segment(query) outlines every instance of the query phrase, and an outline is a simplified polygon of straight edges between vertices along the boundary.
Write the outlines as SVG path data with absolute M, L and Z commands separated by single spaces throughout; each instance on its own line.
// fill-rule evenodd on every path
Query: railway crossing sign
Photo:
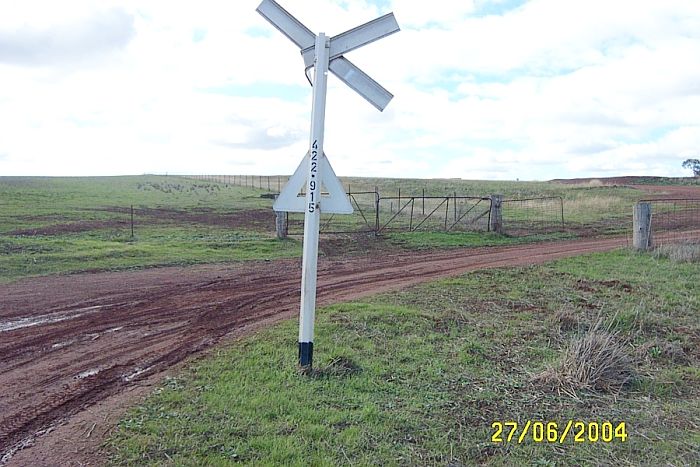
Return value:
M 299 364 L 302 370 L 308 372 L 312 368 L 319 229 L 321 212 L 350 214 L 353 209 L 323 150 L 328 70 L 382 112 L 394 96 L 346 58 L 344 54 L 399 31 L 399 27 L 392 12 L 369 22 L 330 38 L 323 33 L 316 35 L 273 0 L 263 0 L 256 11 L 299 47 L 306 70 L 314 68 L 310 138 L 308 151 L 273 206 L 276 211 L 305 212 L 301 290 L 299 344 Z M 299 196 L 300 191 L 306 185 L 305 196 Z M 322 187 L 328 192 L 327 196 L 322 194 Z
M 325 188 L 328 195 L 320 194 L 320 203 L 323 207 L 322 213 L 352 214 L 353 210 L 352 206 L 339 179 L 338 179 L 324 154 L 319 160 L 318 171 L 318 177 L 322 182 L 321 189 Z M 297 212 L 301 213 L 306 212 L 307 208 L 305 196 L 299 196 L 300 191 L 307 185 L 309 166 L 309 153 L 307 153 L 277 198 L 273 206 L 275 211 Z

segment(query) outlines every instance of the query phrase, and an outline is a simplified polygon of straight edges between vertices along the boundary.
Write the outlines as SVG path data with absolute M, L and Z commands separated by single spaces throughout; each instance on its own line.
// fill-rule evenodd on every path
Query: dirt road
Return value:
M 93 433 L 104 412 L 94 407 L 108 407 L 129 391 L 188 357 L 214 345 L 222 339 L 246 333 L 256 328 L 297 314 L 300 282 L 300 260 L 284 260 L 271 262 L 251 262 L 232 265 L 153 269 L 138 271 L 71 275 L 24 280 L 0 286 L 0 457 L 19 466 L 28 462 L 38 465 L 59 461 L 66 466 L 69 459 L 90 459 L 90 454 L 77 452 L 70 437 L 99 439 L 98 433 Z M 353 299 L 482 268 L 531 264 L 598 251 L 604 251 L 627 245 L 625 238 L 544 243 L 521 246 L 456 250 L 421 253 L 401 253 L 320 260 L 317 301 L 322 305 Z M 79 419 L 84 430 L 57 435 L 59 427 Z M 36 436 L 48 430 L 54 432 L 45 436 Z M 31 449 L 18 449 L 36 443 Z
M 671 185 L 667 186 L 645 185 L 631 185 L 631 187 L 639 190 L 647 194 L 646 198 L 653 199 L 667 199 L 671 198 L 686 199 L 696 199 L 700 198 L 700 187 L 691 185 L 689 186 L 681 186 Z

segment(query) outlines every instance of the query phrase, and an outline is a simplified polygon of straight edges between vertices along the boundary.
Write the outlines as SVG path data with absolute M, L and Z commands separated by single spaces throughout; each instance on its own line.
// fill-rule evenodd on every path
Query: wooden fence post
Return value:
M 275 223 L 277 238 L 279 239 L 283 239 L 287 238 L 288 232 L 288 224 L 287 222 L 288 212 L 284 211 L 275 211 Z
M 652 236 L 651 219 L 652 217 L 651 204 L 647 202 L 639 202 L 634 206 L 633 217 L 633 247 L 637 250 L 645 251 L 650 249 L 652 246 Z

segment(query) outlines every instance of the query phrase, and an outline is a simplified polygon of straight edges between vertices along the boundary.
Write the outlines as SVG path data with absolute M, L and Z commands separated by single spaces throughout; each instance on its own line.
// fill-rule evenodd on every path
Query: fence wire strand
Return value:
M 652 219 L 651 220 L 652 242 L 657 245 L 662 245 L 666 243 L 696 242 L 700 241 L 700 199 L 652 199 L 639 201 L 651 204 Z
M 461 196 L 456 193 L 440 196 L 425 195 L 425 189 L 420 195 L 404 194 L 399 190 L 398 196 L 381 196 L 380 191 L 351 192 L 349 185 L 347 196 L 355 211 L 352 215 L 336 216 L 329 214 L 321 214 L 321 233 L 367 233 L 433 231 L 458 232 L 487 232 L 491 230 L 492 201 L 490 197 Z M 502 205 L 502 219 L 503 233 L 514 236 L 527 236 L 564 230 L 564 212 L 562 197 L 542 197 L 525 199 L 504 199 Z M 193 178 L 268 191 L 271 197 L 279 193 L 288 181 L 289 176 L 219 175 L 193 176 Z M 303 231 L 303 213 L 289 213 L 287 221 L 289 235 L 301 235 Z

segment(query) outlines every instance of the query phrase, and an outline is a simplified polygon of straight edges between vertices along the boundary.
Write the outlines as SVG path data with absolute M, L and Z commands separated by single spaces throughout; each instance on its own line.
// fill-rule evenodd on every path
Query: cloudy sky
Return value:
M 685 158 L 700 157 L 700 0 L 279 0 L 280 4 L 312 30 L 332 36 L 392 10 L 403 31 L 347 54 L 350 59 L 396 96 L 381 113 L 334 77 L 329 78 L 325 149 L 338 175 L 543 180 L 554 178 L 629 175 L 690 176 L 680 165 Z M 26 0 L 0 2 L 0 175 L 95 175 L 165 173 L 286 174 L 293 172 L 307 147 L 312 94 L 297 47 L 254 11 L 261 0 L 191 1 Z

